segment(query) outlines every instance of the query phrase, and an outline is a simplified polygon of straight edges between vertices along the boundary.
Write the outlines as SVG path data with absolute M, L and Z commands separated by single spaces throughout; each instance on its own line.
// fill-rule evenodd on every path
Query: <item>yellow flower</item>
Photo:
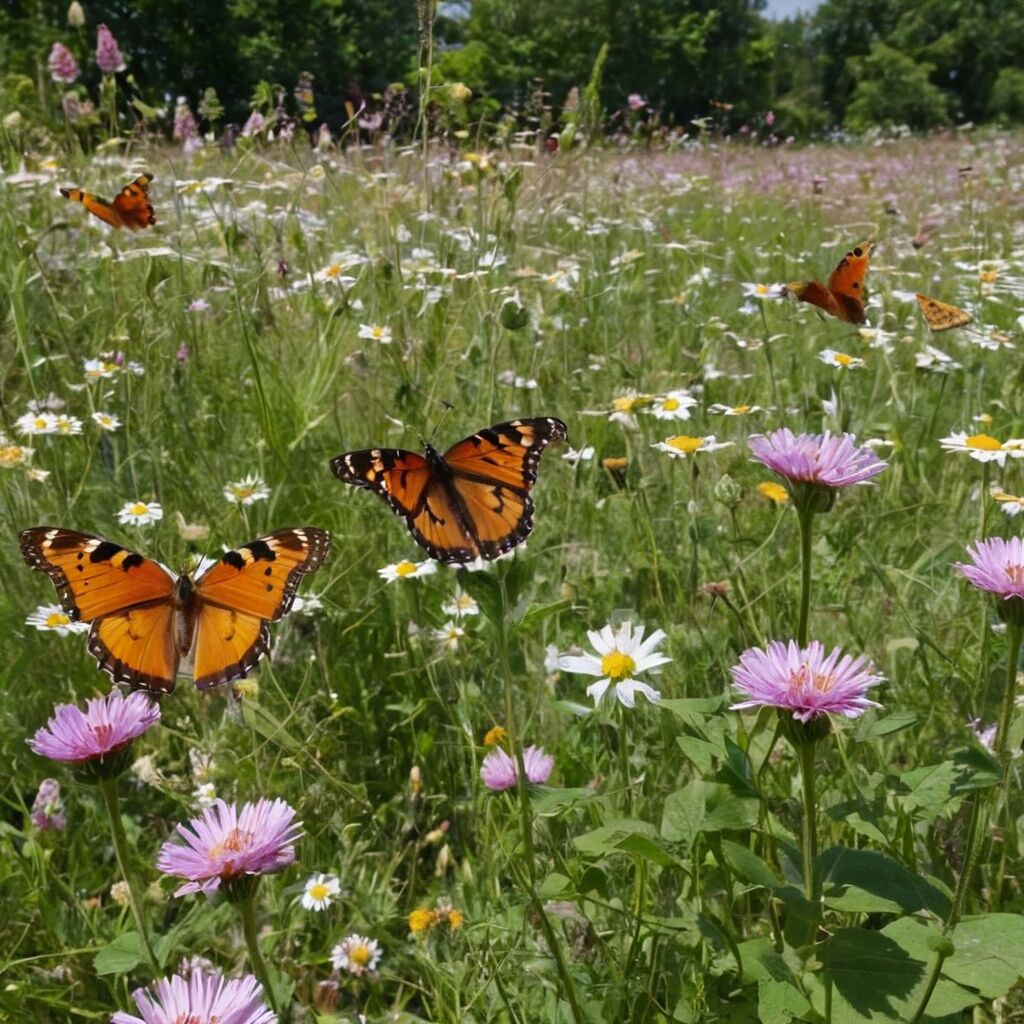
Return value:
M 436 926 L 438 922 L 436 912 L 426 908 L 420 908 L 411 912 L 408 917 L 408 923 L 410 931 L 415 935 L 421 934 Z
M 765 481 L 757 485 L 757 490 L 763 497 L 777 505 L 785 503 L 789 500 L 789 494 L 783 486 L 775 482 Z
M 499 725 L 495 725 L 486 733 L 483 739 L 483 744 L 488 747 L 493 747 L 503 743 L 507 738 L 507 733 L 505 729 Z
M 454 908 L 449 908 L 447 912 L 447 923 L 450 930 L 454 931 L 460 929 L 464 922 L 464 915 L 458 910 Z

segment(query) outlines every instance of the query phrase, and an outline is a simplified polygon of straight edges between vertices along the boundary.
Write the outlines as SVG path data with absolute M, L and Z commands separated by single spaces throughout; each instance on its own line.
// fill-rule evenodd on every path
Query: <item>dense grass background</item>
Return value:
M 483 733 L 498 723 L 555 754 L 554 795 L 541 796 L 535 831 L 541 875 L 564 875 L 544 889 L 591 1020 L 757 1020 L 757 986 L 737 973 L 730 944 L 769 934 L 766 900 L 721 869 L 712 838 L 661 836 L 686 869 L 573 841 L 625 818 L 661 829 L 669 796 L 727 771 L 725 736 L 762 764 L 772 727 L 725 710 L 730 667 L 744 647 L 794 635 L 798 587 L 796 515 L 755 492 L 771 474 L 750 461 L 744 439 L 754 431 L 844 429 L 883 440 L 891 465 L 874 486 L 847 491 L 817 527 L 811 636 L 871 656 L 889 681 L 875 693 L 885 709 L 840 732 L 822 767 L 823 842 L 881 850 L 940 885 L 953 884 L 963 837 L 962 795 L 951 795 L 948 763 L 976 718 L 992 723 L 1005 670 L 981 600 L 950 569 L 982 527 L 1010 536 L 1016 527 L 987 497 L 987 482 L 1024 492 L 1020 461 L 986 468 L 937 444 L 951 430 L 1024 435 L 1019 307 L 1024 285 L 1024 146 L 1018 136 L 947 136 L 849 148 L 761 149 L 711 145 L 678 154 L 539 156 L 528 147 L 469 161 L 442 152 L 261 150 L 191 156 L 162 148 L 32 165 L 0 186 L 1 428 L 11 440 L 28 401 L 56 394 L 85 423 L 82 436 L 30 438 L 44 482 L 29 481 L 23 467 L 0 469 L 6 542 L 0 546 L 0 627 L 9 639 L 0 672 L 0 757 L 9 767 L 0 837 L 0 1005 L 12 1020 L 106 1020 L 148 973 L 96 974 L 93 956 L 130 924 L 108 890 L 118 876 L 98 796 L 67 781 L 68 830 L 34 832 L 25 812 L 41 779 L 56 772 L 24 744 L 57 703 L 107 691 L 80 638 L 37 632 L 23 620 L 53 589 L 20 560 L 16 531 L 45 522 L 100 533 L 175 566 L 282 526 L 312 524 L 332 531 L 332 556 L 301 589 L 324 602 L 279 624 L 255 694 L 197 693 L 186 680 L 163 703 L 163 724 L 134 748 L 147 762 L 121 785 L 151 919 L 172 970 L 181 957 L 205 956 L 229 970 L 245 961 L 232 909 L 171 896 L 153 868 L 157 848 L 194 809 L 195 752 L 210 756 L 217 795 L 237 800 L 280 795 L 298 808 L 306 828 L 296 867 L 263 884 L 260 911 L 274 967 L 295 983 L 294 1020 L 312 1020 L 315 985 L 330 975 L 329 947 L 353 929 L 381 940 L 385 955 L 375 981 L 340 980 L 338 1011 L 378 1019 L 512 1021 L 567 1020 L 548 950 L 522 893 L 516 810 L 479 783 Z M 521 554 L 478 577 L 448 571 L 385 585 L 376 570 L 420 553 L 381 501 L 336 482 L 326 462 L 350 447 L 449 443 L 490 423 L 521 415 L 556 415 L 568 422 L 572 447 L 594 446 L 597 458 L 571 466 L 553 446 L 540 469 L 536 531 Z M 712 698 L 707 704 L 586 712 L 585 680 L 545 668 L 545 649 L 585 644 L 585 630 L 626 619 L 667 630 L 671 662 L 657 682 L 666 699 Z M 881 240 L 869 276 L 871 324 L 885 331 L 886 347 L 795 302 L 745 302 L 740 284 L 825 276 L 848 248 L 871 235 Z M 74 183 L 109 196 L 139 169 L 151 171 L 158 226 L 141 235 L 114 234 L 56 193 Z M 457 651 L 442 650 L 429 635 L 460 580 L 488 607 L 504 592 L 511 620 L 536 607 L 510 634 L 507 672 L 496 653 L 503 631 L 486 614 L 472 620 Z M 764 823 L 782 840 L 800 827 L 793 756 L 779 747 L 765 773 L 757 828 L 739 834 L 765 857 Z M 614 399 L 683 387 L 700 396 L 690 422 L 662 423 L 640 409 L 633 428 L 608 419 Z M 976 906 L 1018 911 L 1016 835 L 1007 835 L 988 863 Z M 974 311 L 976 330 L 931 338 L 907 294 L 918 289 Z M 449 899 L 467 918 L 451 938 L 409 939 L 407 913 Z M 315 870 L 339 874 L 344 897 L 321 916 L 297 906 L 302 881 Z M 713 435 L 736 446 L 676 462 L 649 447 L 674 433 Z M 244 509 L 224 501 L 223 486 L 252 472 L 265 478 L 272 497 Z M 116 349 L 146 371 L 87 382 L 82 363 Z M 116 510 L 133 499 L 161 501 L 166 516 L 151 527 L 118 527 Z M 930 343 L 961 364 L 945 374 L 915 366 Z M 498 311 L 515 294 L 530 314 L 526 328 L 506 330 Z M 827 347 L 865 358 L 864 368 L 838 371 L 817 357 Z M 116 413 L 125 425 L 104 434 L 88 418 L 95 409 Z M 388 325 L 390 346 L 358 338 L 361 323 Z M 765 407 L 741 418 L 708 413 L 716 402 Z M 732 509 L 715 498 L 727 473 L 743 492 Z M 208 541 L 185 542 L 175 519 L 209 527 Z M 929 214 L 940 224 L 919 251 L 910 242 Z M 713 601 L 700 587 L 727 579 L 728 601 Z M 537 382 L 533 389 L 502 384 L 505 371 Z M 514 687 L 516 722 L 506 722 L 505 687 Z M 834 923 L 864 924 L 864 914 L 834 912 Z

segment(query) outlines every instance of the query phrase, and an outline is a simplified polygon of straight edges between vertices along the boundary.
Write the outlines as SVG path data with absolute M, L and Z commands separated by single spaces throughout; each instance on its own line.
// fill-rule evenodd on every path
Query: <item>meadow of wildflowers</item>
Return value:
M 1024 139 L 996 133 L 795 149 L 699 143 L 670 152 L 553 154 L 525 138 L 487 153 L 246 138 L 230 150 L 208 145 L 183 116 L 176 147 L 107 146 L 90 158 L 34 150 L 0 178 L 2 580 L 0 754 L 7 766 L 0 845 L 0 1017 L 14 1021 L 255 1022 L 1011 1021 L 1023 1013 L 1019 663 L 1024 625 L 1024 368 Z M 112 693 L 73 617 L 18 553 L 18 532 L 46 524 L 98 534 L 180 570 L 284 526 L 329 529 L 332 550 L 271 634 L 271 652 L 246 679 L 199 693 L 185 678 L 165 697 Z M 509 558 L 455 569 L 426 558 L 397 516 L 330 474 L 329 461 L 350 448 L 445 446 L 494 422 L 528 416 L 559 417 L 569 429 L 539 465 L 534 533 Z M 784 296 L 781 281 L 822 276 L 865 237 L 878 239 L 868 279 L 867 326 L 855 328 Z M 145 170 L 158 223 L 141 232 L 114 231 L 58 195 L 68 185 L 109 196 Z M 973 313 L 969 327 L 931 335 L 914 298 L 921 290 Z M 55 47 L 52 74 L 71 77 L 74 59 Z M 101 57 L 114 73 L 123 59 L 108 39 Z M 912 244 L 927 217 L 931 240 Z

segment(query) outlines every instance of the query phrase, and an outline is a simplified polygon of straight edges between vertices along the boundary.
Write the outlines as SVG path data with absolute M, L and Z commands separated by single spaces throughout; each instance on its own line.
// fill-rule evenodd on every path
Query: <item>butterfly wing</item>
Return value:
M 327 532 L 311 527 L 278 530 L 227 553 L 195 583 L 198 604 L 194 676 L 196 687 L 203 688 L 244 676 L 269 649 L 269 622 L 279 620 L 291 607 L 301 579 L 319 568 L 330 549 L 330 540 Z
M 533 529 L 533 505 L 530 492 L 536 480 L 540 459 L 549 443 L 567 438 L 567 426 L 557 418 L 545 417 L 506 422 L 485 429 L 457 443 L 444 454 L 444 461 L 451 474 L 450 485 L 475 544 L 476 551 L 471 557 L 495 558 L 509 551 L 523 541 Z M 441 559 L 465 561 L 470 559 L 461 557 L 457 559 Z
M 856 324 L 865 323 L 864 306 L 864 285 L 869 266 L 869 260 L 875 246 L 874 240 L 869 240 L 857 246 L 845 255 L 829 278 L 827 288 L 834 298 L 837 309 L 834 315 L 847 322 Z
M 344 453 L 332 459 L 330 465 L 333 473 L 342 481 L 378 494 L 396 514 L 405 517 L 418 514 L 422 507 L 426 491 L 432 480 L 433 473 L 429 463 L 423 456 L 403 449 L 368 449 Z
M 125 186 L 113 201 L 112 206 L 118 217 L 121 225 L 133 230 L 143 229 L 156 223 L 155 213 L 148 197 L 149 184 L 153 179 L 152 174 L 144 173 Z
M 71 201 L 81 203 L 92 214 L 109 225 L 117 228 L 121 227 L 121 218 L 112 203 L 94 194 L 77 189 L 61 188 L 60 194 Z
M 939 332 L 963 326 L 971 322 L 973 318 L 971 314 L 957 307 L 917 292 L 916 298 L 926 323 L 932 332 Z
M 786 285 L 784 289 L 785 293 L 794 295 L 799 300 L 813 304 L 834 316 L 840 316 L 836 299 L 826 286 L 817 281 L 805 281 L 803 282 L 793 282 Z
M 68 615 L 75 621 L 93 622 L 87 648 L 115 681 L 164 692 L 173 689 L 178 660 L 174 640 L 175 611 L 174 578 L 159 564 L 108 540 L 71 530 L 45 526 L 26 530 L 20 535 L 21 550 L 29 566 L 48 574 Z

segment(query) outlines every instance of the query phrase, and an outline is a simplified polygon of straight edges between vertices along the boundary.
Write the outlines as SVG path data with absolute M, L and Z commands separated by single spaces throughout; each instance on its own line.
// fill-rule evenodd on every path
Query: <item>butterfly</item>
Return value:
M 301 577 L 317 570 L 330 549 L 328 533 L 309 527 L 279 530 L 226 553 L 196 580 L 184 573 L 177 576 L 158 563 L 108 540 L 69 529 L 41 526 L 23 531 L 20 548 L 29 566 L 48 574 L 72 620 L 92 622 L 87 649 L 115 682 L 127 682 L 132 688 L 170 694 L 182 659 L 194 654 L 193 678 L 197 688 L 203 689 L 245 676 L 269 650 L 269 621 L 279 620 L 291 608 Z
M 90 213 L 115 228 L 127 227 L 133 230 L 143 229 L 156 223 L 154 210 L 148 198 L 149 185 L 153 179 L 152 174 L 144 173 L 125 186 L 111 202 L 95 195 L 78 189 L 60 189 L 61 195 L 72 201 L 82 203 Z
M 960 327 L 972 322 L 973 318 L 971 314 L 957 307 L 916 292 L 916 298 L 926 323 L 932 332 L 938 332 Z
M 799 300 L 811 303 L 847 323 L 860 324 L 865 322 L 863 299 L 864 295 L 864 281 L 868 270 L 869 260 L 875 246 L 874 240 L 868 240 L 846 254 L 829 277 L 827 286 L 817 281 L 794 282 L 786 285 L 784 291 L 795 295 Z
M 489 427 L 453 445 L 442 455 L 428 444 L 423 455 L 400 449 L 369 449 L 340 454 L 330 462 L 332 471 L 341 481 L 373 491 L 385 500 L 395 513 L 404 518 L 411 535 L 433 558 L 446 563 L 466 563 L 478 558 L 495 559 L 521 543 L 533 529 L 533 505 L 530 492 L 536 480 L 539 461 L 549 443 L 567 439 L 567 425 L 557 418 L 547 417 L 509 421 Z

